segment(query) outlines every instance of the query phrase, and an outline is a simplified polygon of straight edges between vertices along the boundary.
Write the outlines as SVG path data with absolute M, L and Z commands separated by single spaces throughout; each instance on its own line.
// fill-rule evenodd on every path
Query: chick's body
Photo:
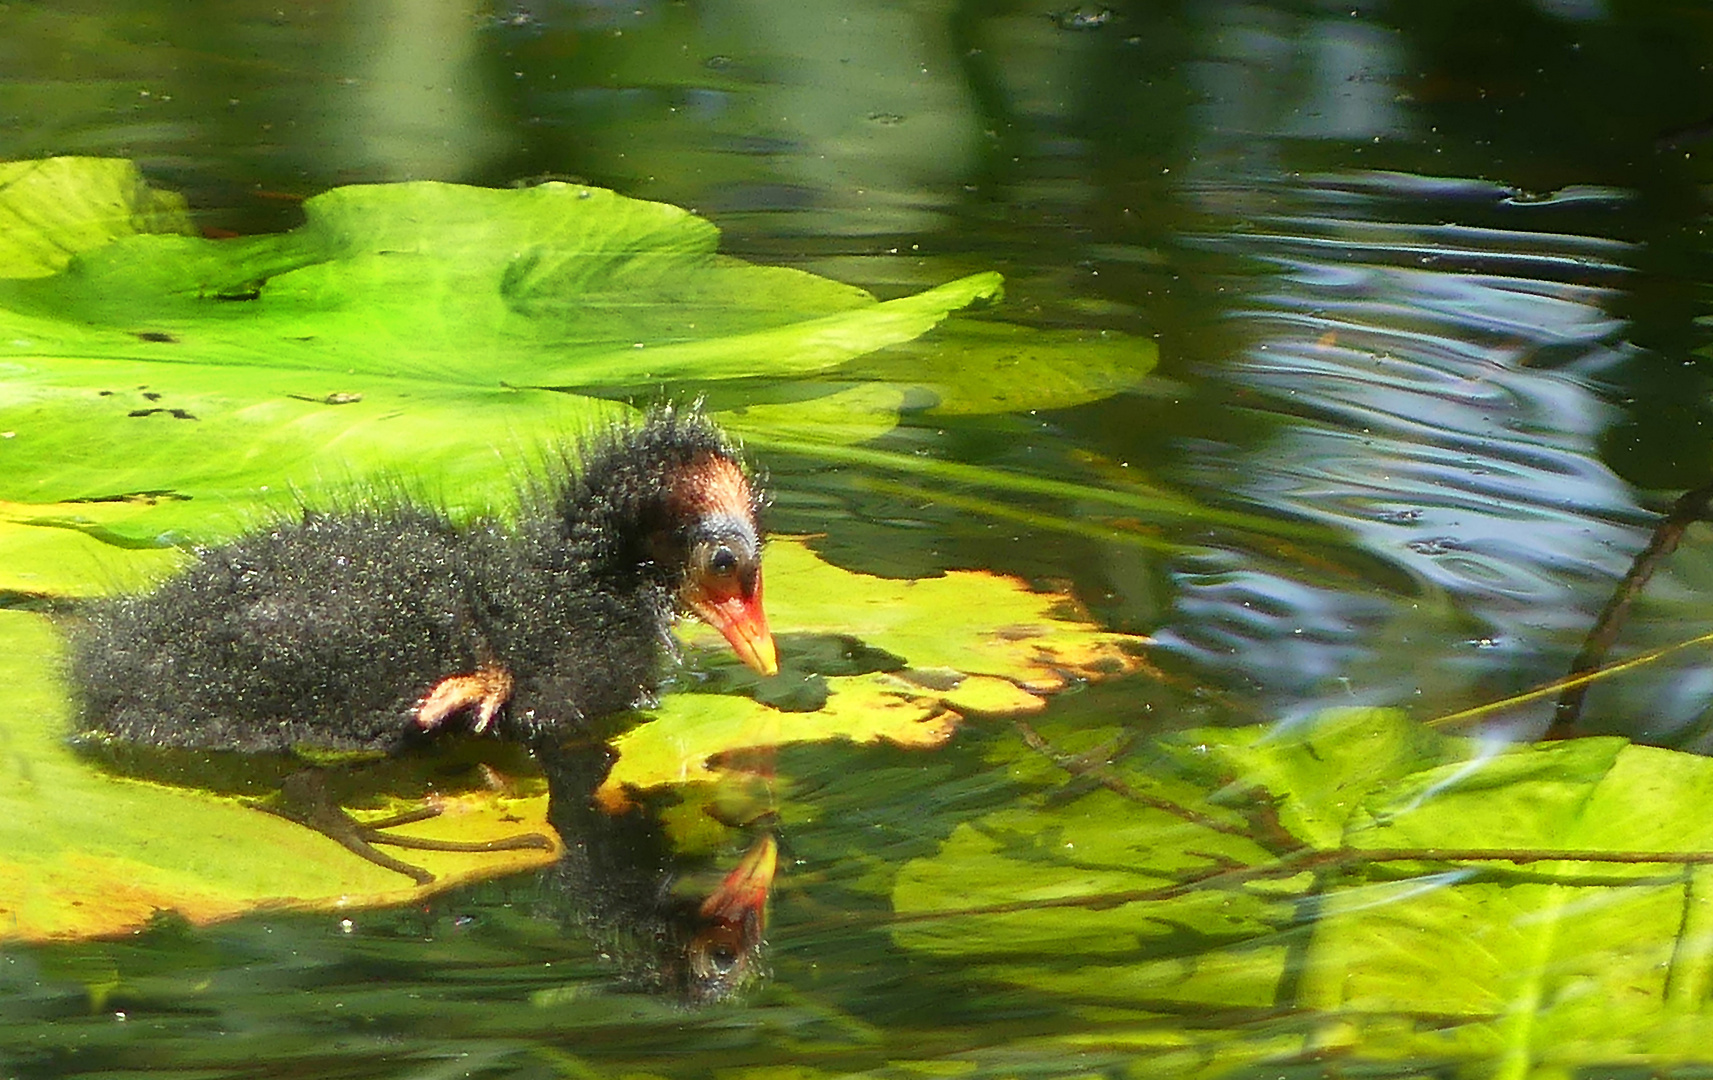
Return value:
M 680 606 L 698 610 L 713 577 L 706 544 L 736 546 L 752 568 L 753 626 L 723 629 L 736 645 L 744 632 L 773 650 L 760 611 L 755 499 L 743 481 L 744 507 L 703 505 L 682 496 L 711 471 L 743 476 L 724 437 L 700 413 L 661 410 L 585 450 L 583 468 L 526 497 L 527 509 L 517 527 L 455 526 L 434 511 L 413 505 L 306 515 L 202 553 L 188 569 L 149 594 L 102 603 L 72 642 L 72 670 L 84 736 L 166 746 L 268 751 L 302 748 L 386 751 L 442 721 L 423 712 L 434 689 L 472 678 L 479 689 L 450 695 L 449 715 L 476 711 L 478 693 L 490 696 L 500 732 L 520 738 L 624 709 L 648 698 L 670 645 L 666 629 Z M 734 536 L 730 517 L 745 519 Z

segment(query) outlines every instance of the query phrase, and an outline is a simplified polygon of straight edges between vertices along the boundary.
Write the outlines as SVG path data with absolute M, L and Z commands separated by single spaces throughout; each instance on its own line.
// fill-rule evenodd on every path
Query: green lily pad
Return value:
M 1138 387 L 1158 363 L 1159 347 L 1151 341 L 1107 330 L 1045 330 L 1005 323 L 964 320 L 947 327 L 930 341 L 917 340 L 895 345 L 847 366 L 844 373 L 919 387 L 933 393 L 937 401 L 928 411 L 930 415 L 976 414 L 1071 408 Z
M 57 276 L 3 282 L 5 356 L 129 356 L 347 374 L 400 375 L 473 385 L 595 386 L 695 375 L 703 379 L 818 369 L 922 332 L 956 308 L 997 293 L 999 278 L 990 272 L 883 305 L 859 289 L 795 270 L 758 266 L 717 254 L 718 229 L 680 208 L 625 198 L 608 190 L 554 183 L 521 190 L 496 190 L 425 182 L 337 188 L 305 202 L 306 223 L 289 233 L 222 241 L 163 234 L 134 235 L 76 254 Z M 179 350 L 138 350 L 139 343 L 185 345 Z M 52 332 L 67 322 L 78 332 Z
M 615 417 L 621 406 L 557 389 L 817 371 L 928 330 L 956 308 L 999 294 L 999 276 L 983 273 L 885 304 L 852 287 L 793 270 L 758 266 L 717 254 L 718 229 L 687 211 L 564 183 L 511 192 L 430 183 L 338 188 L 305 203 L 306 224 L 285 234 L 216 241 L 190 235 L 181 199 L 149 188 L 128 162 L 72 158 L 4 165 L 0 179 L 0 299 L 0 502 L 14 505 L 0 525 L 0 590 L 83 594 L 147 579 L 172 564 L 150 548 L 222 539 L 301 503 L 324 504 L 376 486 L 411 489 L 459 514 L 506 512 L 517 475 L 537 465 L 544 445 Z M 799 431 L 808 417 L 819 438 L 871 439 L 896 421 L 900 392 L 871 385 L 826 404 L 754 410 L 737 427 Z M 65 504 L 125 503 L 125 512 L 65 512 Z
M 1019 745 L 1006 758 L 1036 785 L 1034 797 L 958 827 L 936 854 L 903 867 L 894 888 L 895 941 L 913 953 L 950 958 L 990 979 L 1031 989 L 1040 1007 L 1133 1018 L 1140 1039 L 1183 1010 L 1246 1010 L 1293 1019 L 1264 1029 L 1176 1030 L 1189 1057 L 1235 1064 L 1349 1053 L 1370 1060 L 1459 1062 L 1516 1075 L 1571 1074 L 1580 1064 L 1677 1059 L 1713 1036 L 1713 938 L 1704 908 L 1713 830 L 1699 809 L 1713 793 L 1713 761 L 1610 739 L 1503 748 L 1434 734 L 1395 712 L 1353 709 L 1299 727 L 1187 732 L 1106 757 L 1078 749 L 1074 798 L 1042 771 L 1046 761 Z

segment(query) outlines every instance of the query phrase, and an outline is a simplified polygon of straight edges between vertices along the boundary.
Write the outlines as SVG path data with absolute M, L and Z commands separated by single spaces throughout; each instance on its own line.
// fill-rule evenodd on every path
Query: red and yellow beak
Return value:
M 722 634 L 742 661 L 761 675 L 772 676 L 778 673 L 777 649 L 769 629 L 762 603 L 762 583 L 759 571 L 755 575 L 753 589 L 745 590 L 735 582 L 703 582 L 692 585 L 686 592 L 685 601 L 695 614 Z
M 771 834 L 766 834 L 752 846 L 717 889 L 702 902 L 700 912 L 703 917 L 730 924 L 742 924 L 753 918 L 758 929 L 764 927 L 766 904 L 777 870 L 777 843 Z

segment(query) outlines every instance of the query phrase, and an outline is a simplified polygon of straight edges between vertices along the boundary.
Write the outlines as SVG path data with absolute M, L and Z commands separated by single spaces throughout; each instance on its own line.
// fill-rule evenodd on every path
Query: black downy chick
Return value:
M 564 456 L 562 473 L 545 489 L 526 493 L 526 510 L 516 528 L 453 525 L 434 510 L 413 504 L 337 513 L 313 513 L 202 552 L 191 566 L 150 593 L 99 603 L 71 639 L 70 681 L 79 707 L 76 740 L 253 753 L 353 751 L 391 753 L 462 717 L 470 730 L 529 740 L 583 730 L 587 722 L 649 701 L 671 647 L 668 627 L 679 612 L 695 613 L 720 630 L 746 664 L 766 675 L 778 668 L 762 605 L 759 498 L 728 439 L 700 411 L 661 408 Z M 400 842 L 322 807 L 290 815 L 325 831 L 359 854 L 423 881 L 425 872 L 374 851 L 372 842 Z M 539 847 L 543 837 L 512 838 Z

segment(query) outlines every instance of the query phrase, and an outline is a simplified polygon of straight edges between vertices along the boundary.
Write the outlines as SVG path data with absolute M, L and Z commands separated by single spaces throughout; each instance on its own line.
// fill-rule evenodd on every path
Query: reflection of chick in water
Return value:
M 674 852 L 661 820 L 644 805 L 614 815 L 596 804 L 594 796 L 616 757 L 604 744 L 538 745 L 535 754 L 550 784 L 549 818 L 564 844 L 564 854 L 547 876 L 551 908 L 587 933 L 601 954 L 615 963 L 620 981 L 628 987 L 678 996 L 695 1005 L 721 1000 L 740 990 L 761 973 L 767 901 L 776 866 L 776 845 L 771 835 L 761 835 L 730 871 L 690 881 L 695 861 Z
M 569 464 L 526 503 L 516 526 L 455 526 L 431 509 L 407 504 L 305 516 L 210 550 L 150 594 L 98 603 L 72 639 L 70 680 L 80 707 L 78 740 L 111 753 L 126 746 L 261 755 L 389 754 L 450 726 L 522 740 L 579 737 L 596 720 L 649 699 L 671 646 L 667 628 L 679 612 L 692 612 L 719 628 L 746 663 L 765 675 L 778 669 L 761 602 L 759 498 L 728 439 L 699 411 L 658 409 L 641 422 L 589 441 L 575 472 Z M 375 850 L 374 843 L 424 847 L 344 815 L 328 786 L 343 779 L 315 769 L 288 779 L 275 809 L 332 836 L 359 855 L 423 882 L 432 875 Z M 511 846 L 544 843 L 533 836 L 511 839 Z

